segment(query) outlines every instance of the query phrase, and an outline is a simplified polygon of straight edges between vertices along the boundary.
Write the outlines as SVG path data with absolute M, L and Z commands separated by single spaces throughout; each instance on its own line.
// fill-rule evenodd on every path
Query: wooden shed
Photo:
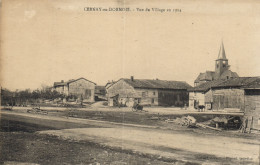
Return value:
M 245 86 L 246 86 L 260 78 L 256 77 L 239 77 L 237 78 L 233 78 L 222 82 L 222 83 L 215 85 L 211 87 L 212 91 L 211 95 L 212 97 L 213 103 L 212 107 L 214 108 L 212 109 L 229 109 L 227 108 L 234 109 L 239 109 L 242 111 L 244 111 L 245 107 Z
M 212 87 L 213 108 L 216 109 L 238 109 L 239 111 L 244 113 L 244 118 L 246 122 L 245 127 L 247 132 L 251 132 L 251 130 L 260 130 L 260 77 L 241 77 L 237 78 L 234 78 L 223 82 L 217 85 Z
M 248 120 L 249 126 L 248 124 L 249 132 L 251 128 L 252 129 L 260 130 L 260 78 L 257 79 L 257 80 L 243 87 L 245 91 L 245 116 Z

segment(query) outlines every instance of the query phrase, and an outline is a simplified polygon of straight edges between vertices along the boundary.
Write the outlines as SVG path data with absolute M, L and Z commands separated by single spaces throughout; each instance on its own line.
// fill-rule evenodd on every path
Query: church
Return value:
M 215 62 L 215 71 L 207 71 L 203 73 L 200 73 L 194 82 L 194 85 L 195 87 L 203 83 L 215 80 L 226 80 L 232 78 L 239 77 L 237 73 L 230 70 L 230 65 L 228 64 L 228 60 L 226 57 L 223 41 L 222 44 L 221 44 L 217 60 Z

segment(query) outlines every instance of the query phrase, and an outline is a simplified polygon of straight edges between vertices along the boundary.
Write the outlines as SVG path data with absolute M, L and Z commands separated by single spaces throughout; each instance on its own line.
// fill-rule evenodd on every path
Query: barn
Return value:
M 244 113 L 244 119 L 246 119 L 246 125 L 244 125 L 246 129 L 249 129 L 245 132 L 250 132 L 252 128 L 253 129 L 260 130 L 260 77 L 238 77 L 240 78 L 235 78 L 224 81 L 224 82 L 212 87 L 212 91 L 213 109 L 226 109 L 227 111 L 235 109 L 239 110 L 239 111 Z
M 94 102 L 95 94 L 95 89 L 96 83 L 95 83 L 84 78 L 80 78 L 76 79 L 72 79 L 68 81 L 64 82 L 63 80 L 60 82 L 54 82 L 54 90 L 55 90 L 60 93 L 65 95 L 66 96 L 76 96 L 76 97 L 81 99 L 85 102 Z
M 245 87 L 250 84 L 259 79 L 259 77 L 239 77 L 237 78 L 233 78 L 225 81 L 219 84 L 215 85 L 211 87 L 212 91 L 211 96 L 210 96 L 213 102 L 213 106 L 212 104 L 213 109 L 226 109 L 230 108 L 235 109 L 240 109 L 242 112 L 245 108 L 245 101 L 246 91 Z
M 187 89 L 192 87 L 185 82 L 181 81 L 171 81 L 161 80 L 155 79 L 157 80 L 143 79 L 134 79 L 134 77 L 129 78 L 131 79 L 126 79 L 122 78 L 107 88 L 107 95 L 110 106 L 115 106 L 119 105 L 132 106 L 135 101 L 142 105 L 146 105 L 153 106 L 155 105 L 160 106 L 170 106 L 183 107 L 184 105 L 188 105 L 188 98 L 189 98 Z

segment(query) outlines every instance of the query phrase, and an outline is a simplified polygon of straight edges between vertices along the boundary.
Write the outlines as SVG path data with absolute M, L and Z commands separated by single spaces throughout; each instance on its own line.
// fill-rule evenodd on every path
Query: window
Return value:
M 152 104 L 154 104 L 154 98 L 152 98 L 151 101 Z
M 225 77 L 228 79 L 229 79 L 229 76 Z
M 147 96 L 147 92 L 142 92 L 142 97 L 146 97 Z
M 156 92 L 153 92 L 153 95 L 156 95 Z

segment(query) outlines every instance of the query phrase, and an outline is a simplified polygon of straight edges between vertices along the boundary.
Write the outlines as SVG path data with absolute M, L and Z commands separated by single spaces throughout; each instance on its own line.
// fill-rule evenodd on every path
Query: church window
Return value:
M 228 62 L 224 61 L 223 63 L 223 67 L 226 67 L 226 63 Z

